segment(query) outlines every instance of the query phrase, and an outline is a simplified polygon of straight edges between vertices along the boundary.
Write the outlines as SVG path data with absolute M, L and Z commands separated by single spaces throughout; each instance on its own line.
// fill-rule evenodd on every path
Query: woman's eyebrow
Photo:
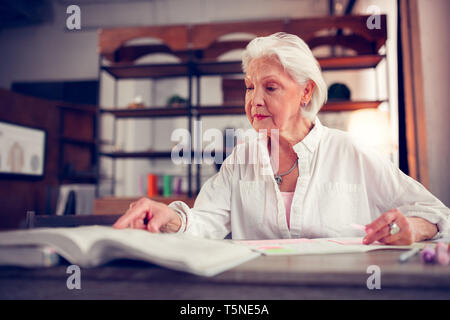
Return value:
M 276 75 L 267 75 L 260 79 L 260 81 L 271 80 L 278 82 L 279 82 L 278 77 L 277 79 Z M 244 81 L 247 81 L 252 82 L 250 78 L 245 76 Z
M 266 76 L 261 79 L 262 81 L 265 80 L 269 79 L 271 80 L 278 81 L 277 77 L 274 75 L 270 75 Z

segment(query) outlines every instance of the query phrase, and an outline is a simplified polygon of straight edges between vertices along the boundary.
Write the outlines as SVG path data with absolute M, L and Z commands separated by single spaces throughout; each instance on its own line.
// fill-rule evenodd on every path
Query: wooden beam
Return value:
M 423 78 L 421 56 L 421 50 L 418 9 L 417 0 L 400 0 L 400 21 L 403 55 L 405 115 L 406 119 L 406 127 L 407 153 L 409 171 L 409 175 L 421 183 L 428 188 L 429 184 L 427 153 L 427 147 L 424 98 Z

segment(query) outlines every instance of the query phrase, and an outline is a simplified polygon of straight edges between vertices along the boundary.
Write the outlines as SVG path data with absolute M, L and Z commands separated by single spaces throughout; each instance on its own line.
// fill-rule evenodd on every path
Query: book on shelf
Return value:
M 7 266 L 13 266 L 28 267 L 32 268 L 37 267 L 48 267 L 58 265 L 61 261 L 60 257 L 52 247 L 44 245 L 26 245 L 8 246 L 0 245 L 0 265 Z
M 0 264 L 5 261 L 25 246 L 43 246 L 51 248 L 59 255 L 70 263 L 87 268 L 100 266 L 117 259 L 126 259 L 137 260 L 151 263 L 167 268 L 203 276 L 213 276 L 254 258 L 261 254 L 248 247 L 233 243 L 229 241 L 205 239 L 191 236 L 187 234 L 154 234 L 144 230 L 130 229 L 117 229 L 107 226 L 84 226 L 72 228 L 41 228 L 0 232 Z M 13 261 L 18 261 L 17 265 L 27 266 L 27 260 L 14 257 Z M 35 266 L 35 262 L 29 266 Z M 13 263 L 2 263 L 9 265 Z

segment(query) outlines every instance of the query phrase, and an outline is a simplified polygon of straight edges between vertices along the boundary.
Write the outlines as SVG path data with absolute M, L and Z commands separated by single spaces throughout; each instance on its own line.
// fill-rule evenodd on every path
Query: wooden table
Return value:
M 66 272 L 67 264 L 45 269 L 26 269 L 11 267 L 0 267 L 0 299 L 181 299 L 185 300 L 208 299 L 238 300 L 242 299 L 257 300 L 265 299 L 286 300 L 315 299 L 450 299 L 450 266 L 423 265 L 418 255 L 405 264 L 400 264 L 397 260 L 400 250 L 381 250 L 364 253 L 321 255 L 277 256 L 262 256 L 211 278 L 207 278 L 170 270 L 146 263 L 126 261 L 119 261 L 97 268 L 81 270 L 81 290 L 68 290 L 65 283 L 69 276 Z M 371 274 L 367 273 L 367 268 L 372 265 L 380 266 L 381 274 L 381 289 L 368 289 L 366 282 Z

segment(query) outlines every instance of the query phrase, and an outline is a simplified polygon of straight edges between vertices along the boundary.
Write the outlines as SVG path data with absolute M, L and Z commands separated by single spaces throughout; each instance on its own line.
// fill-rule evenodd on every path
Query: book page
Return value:
M 133 258 L 158 264 L 178 270 L 191 272 L 196 274 L 205 275 L 212 275 L 225 270 L 260 255 L 249 248 L 245 246 L 240 246 L 228 241 L 207 239 L 191 236 L 187 234 L 166 234 L 162 233 L 156 234 L 144 230 L 128 229 L 123 229 L 119 230 L 111 228 L 104 231 L 101 242 L 105 245 L 109 247 L 108 258 L 114 257 Z
M 40 228 L 27 230 L 0 232 L 0 245 L 46 244 L 51 246 L 62 256 L 72 263 L 84 267 L 94 267 L 119 258 L 135 259 L 149 262 L 181 271 L 185 271 L 200 275 L 211 276 L 261 255 L 248 247 L 235 244 L 230 241 L 204 239 L 184 234 L 155 234 L 144 230 L 128 229 L 116 229 L 105 226 L 85 226 L 72 228 Z
M 382 249 L 410 249 L 414 247 L 423 247 L 424 243 L 415 243 L 410 246 L 402 246 L 384 245 L 380 243 L 376 243 L 369 245 L 362 244 L 362 238 L 331 238 L 309 239 L 299 238 L 301 239 L 282 239 L 264 240 L 234 241 L 237 243 L 245 245 L 265 255 L 296 255 L 319 254 L 327 254 L 348 253 L 365 252 Z

